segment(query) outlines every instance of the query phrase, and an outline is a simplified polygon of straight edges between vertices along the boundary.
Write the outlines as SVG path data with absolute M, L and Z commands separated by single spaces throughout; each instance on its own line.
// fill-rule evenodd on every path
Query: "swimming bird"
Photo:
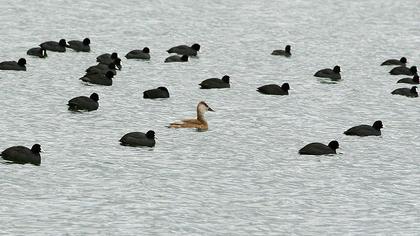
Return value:
M 392 75 L 407 75 L 412 76 L 416 74 L 417 72 L 417 67 L 415 66 L 413 66 L 409 68 L 405 66 L 400 66 L 393 68 L 389 73 Z
M 391 59 L 384 61 L 381 65 L 381 66 L 386 65 L 399 65 L 401 66 L 406 65 L 407 61 L 408 60 L 404 57 L 401 57 L 398 61 L 398 59 Z
M 217 78 L 210 78 L 203 81 L 199 84 L 201 87 L 201 89 L 205 89 L 224 88 L 230 88 L 230 78 L 228 75 L 224 75 L 221 79 Z
M 0 62 L 0 70 L 13 70 L 22 71 L 26 71 L 26 60 L 25 58 L 21 58 L 17 61 L 19 62 L 13 61 L 6 61 Z
M 418 97 L 417 86 L 413 86 L 410 88 L 400 88 L 396 89 L 390 93 L 394 95 L 396 95 L 394 94 L 401 95 L 409 97 Z
M 83 110 L 90 111 L 97 110 L 99 106 L 98 102 L 99 98 L 98 94 L 97 93 L 93 93 L 89 96 L 91 97 L 82 96 L 76 97 L 68 101 L 68 110 L 76 111 Z
M 22 146 L 16 146 L 10 147 L 1 152 L 1 157 L 6 160 L 11 161 L 15 163 L 22 164 L 30 163 L 31 164 L 39 166 L 41 163 L 41 158 L 40 154 L 41 150 L 41 146 L 38 144 L 34 144 L 30 150 L 29 148 Z
M 181 55 L 193 56 L 197 56 L 197 52 L 199 51 L 201 47 L 199 44 L 196 43 L 191 46 L 183 45 L 176 46 L 171 48 L 168 50 L 166 51 L 169 53 L 175 53 Z
M 276 95 L 287 95 L 289 94 L 288 91 L 290 88 L 289 84 L 287 83 L 283 83 L 281 87 L 279 85 L 275 84 L 270 84 L 262 86 L 257 89 L 257 91 L 263 94 Z
M 351 128 L 344 132 L 345 135 L 360 136 L 380 136 L 381 134 L 381 130 L 383 127 L 382 121 L 378 120 L 374 122 L 373 125 L 361 125 L 355 126 Z
M 141 146 L 154 147 L 155 145 L 155 132 L 152 130 L 150 130 L 145 133 L 139 132 L 131 132 L 126 134 L 119 140 L 121 145 L 126 146 L 131 146 L 136 147 Z
M 145 47 L 141 50 L 133 50 L 126 54 L 125 57 L 128 59 L 138 59 L 149 60 L 150 58 L 150 49 L 147 47 Z
M 340 66 L 336 65 L 333 69 L 328 68 L 317 71 L 314 75 L 316 77 L 329 78 L 335 80 L 337 80 L 341 79 L 341 75 L 340 74 L 341 70 Z
M 278 55 L 288 57 L 292 56 L 291 55 L 291 46 L 289 45 L 287 45 L 284 50 L 275 50 L 270 54 L 273 55 Z
M 51 51 L 60 52 L 64 52 L 66 51 L 66 47 L 68 47 L 67 43 L 65 39 L 60 39 L 60 41 L 59 42 L 53 41 L 48 41 L 40 44 L 39 46 L 44 49 Z
M 336 154 L 336 149 L 340 148 L 339 147 L 339 143 L 335 140 L 333 140 L 327 145 L 320 143 L 316 143 L 318 142 L 308 144 L 299 150 L 299 154 L 304 155 L 319 155 Z
M 188 56 L 186 55 L 181 56 L 181 57 L 177 55 L 173 55 L 168 57 L 167 57 L 164 62 L 166 63 L 171 62 L 188 62 Z
M 165 87 L 157 87 L 159 88 L 147 90 L 143 92 L 143 98 L 147 99 L 164 98 L 169 98 L 169 92 L 167 88 Z
M 201 131 L 204 131 L 208 129 L 208 124 L 204 117 L 204 113 L 207 111 L 215 111 L 207 105 L 204 101 L 202 101 L 198 103 L 197 108 L 197 118 L 193 119 L 185 119 L 178 122 L 171 123 L 168 128 L 196 128 Z
M 81 78 L 79 79 L 82 80 L 82 81 L 94 84 L 109 86 L 111 86 L 113 82 L 112 79 L 114 75 L 112 71 L 108 71 L 105 75 L 103 74 L 87 74 Z
M 89 75 L 90 74 L 106 74 L 106 72 L 111 71 L 112 71 L 115 76 L 116 74 L 116 68 L 114 63 L 106 64 L 98 63 L 97 65 L 89 67 L 89 68 L 84 71 Z
M 68 41 L 68 47 L 73 49 L 74 50 L 78 52 L 90 52 L 90 40 L 89 38 L 85 38 L 83 41 L 75 40 Z
M 416 74 L 412 77 L 414 78 L 403 78 L 397 81 L 397 83 L 401 83 L 414 84 L 419 84 L 419 78 L 418 74 Z
M 120 71 L 122 67 L 121 62 L 121 60 L 116 52 L 115 52 L 111 54 L 107 53 L 99 55 L 96 59 L 97 59 L 97 62 L 104 64 L 109 64 L 114 63 L 116 67 L 117 67 Z
M 46 50 L 40 47 L 34 47 L 36 48 L 32 48 L 27 51 L 27 55 L 36 56 L 40 58 L 46 58 L 47 56 Z

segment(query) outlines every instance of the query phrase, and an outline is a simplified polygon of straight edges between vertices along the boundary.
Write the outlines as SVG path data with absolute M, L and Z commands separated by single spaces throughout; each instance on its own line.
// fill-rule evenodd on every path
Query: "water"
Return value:
M 413 0 L 402 3 L 394 1 L 252 1 L 125 1 L 121 2 L 18 1 L 0 3 L 2 61 L 27 57 L 27 72 L 0 71 L 1 149 L 16 145 L 42 144 L 42 166 L 0 164 L 1 182 L 0 233 L 4 235 L 348 235 L 417 235 L 420 230 L 420 193 L 418 100 L 389 94 L 393 89 L 406 86 L 394 84 L 401 77 L 387 75 L 391 68 L 378 66 L 385 59 L 406 56 L 410 65 L 419 65 L 420 22 L 418 16 L 420 6 Z M 146 46 L 151 49 L 151 62 L 123 60 L 123 69 L 117 76 L 112 87 L 86 86 L 78 80 L 99 54 L 117 51 L 122 58 L 127 52 Z M 26 50 L 48 40 L 80 39 L 91 38 L 92 53 L 77 53 L 70 50 L 63 54 L 50 52 L 47 60 L 25 56 Z M 195 104 L 204 99 L 216 112 L 206 114 L 210 127 L 208 132 L 167 129 L 165 125 L 182 118 L 195 116 Z M 189 63 L 163 64 L 167 49 L 175 45 L 196 43 L 202 46 L 198 59 L 191 59 Z M 126 132 L 155 130 L 158 140 L 155 148 L 134 148 L 119 146 L 118 141 Z M 66 102 L 73 97 L 90 94 L 96 91 L 100 97 L 99 111 L 78 114 L 67 111 Z M 333 156 L 298 156 L 297 151 L 309 142 L 328 142 L 333 139 L 340 141 L 339 155 Z M 372 124 L 376 119 L 384 122 L 383 137 L 346 137 L 341 133 L 354 125 Z M 290 96 L 265 96 L 254 91 L 262 84 L 288 82 L 291 87 Z M 316 70 L 341 65 L 343 80 L 335 84 L 326 84 L 312 76 Z M 199 90 L 198 85 L 203 79 L 231 75 L 231 90 Z M 160 86 L 168 87 L 171 99 L 154 101 L 142 99 L 142 91 Z M 293 56 L 288 59 L 269 55 L 272 50 L 283 48 L 291 43 Z

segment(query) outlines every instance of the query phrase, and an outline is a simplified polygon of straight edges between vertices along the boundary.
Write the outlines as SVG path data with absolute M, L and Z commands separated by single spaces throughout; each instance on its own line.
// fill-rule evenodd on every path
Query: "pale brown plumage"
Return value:
M 207 130 L 208 128 L 208 124 L 204 117 L 204 113 L 207 111 L 215 111 L 207 105 L 204 101 L 202 101 L 198 103 L 197 108 L 197 118 L 193 119 L 184 119 L 180 121 L 169 124 L 169 128 L 196 128 L 202 130 Z

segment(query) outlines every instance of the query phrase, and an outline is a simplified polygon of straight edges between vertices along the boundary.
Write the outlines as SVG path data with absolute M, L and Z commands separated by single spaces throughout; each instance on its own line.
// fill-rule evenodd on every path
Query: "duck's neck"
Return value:
M 207 123 L 204 117 L 204 113 L 197 112 L 197 120 L 201 121 L 203 123 Z

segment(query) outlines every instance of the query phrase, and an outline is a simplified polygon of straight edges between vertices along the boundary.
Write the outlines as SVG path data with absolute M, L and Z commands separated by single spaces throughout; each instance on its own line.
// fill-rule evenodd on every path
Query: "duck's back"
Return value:
M 86 52 L 90 52 L 90 46 L 88 45 L 83 44 L 83 42 L 76 40 L 70 40 L 72 41 L 68 41 L 69 47 L 76 51 Z
M 20 70 L 25 71 L 26 69 L 26 67 L 24 66 L 20 66 L 17 62 L 13 61 L 3 61 L 5 62 L 0 62 L 0 69 L 3 70 Z
M 398 88 L 391 92 L 391 94 L 396 95 L 401 95 L 409 97 L 418 97 L 418 94 L 416 93 L 412 93 L 410 88 Z
M 146 60 L 150 59 L 150 54 L 148 53 L 146 53 L 141 50 L 133 50 L 128 53 L 127 53 L 125 57 L 128 59 L 142 59 Z
M 90 111 L 97 110 L 99 106 L 99 104 L 90 98 L 85 96 L 78 96 L 80 97 L 76 97 L 68 101 L 69 110 L 85 110 Z
M 22 146 L 15 146 L 5 149 L 1 154 L 2 158 L 6 160 L 12 161 L 16 163 L 22 164 L 29 163 L 36 165 L 40 165 L 41 161 L 41 158 L 39 154 L 36 154 L 32 153 L 30 149 L 26 147 Z
M 381 131 L 376 129 L 369 125 L 360 125 L 351 128 L 344 132 L 345 135 L 365 136 L 379 136 L 381 135 Z
M 143 98 L 147 99 L 164 98 L 169 98 L 169 93 L 160 89 L 151 89 L 143 92 Z
M 299 150 L 299 154 L 306 155 L 321 155 L 332 154 L 336 154 L 336 152 L 328 146 L 324 144 L 320 143 L 312 143 L 308 144 Z
M 399 80 L 398 79 L 397 83 L 401 83 L 414 84 L 419 84 L 419 82 L 415 82 L 412 78 L 403 78 Z
M 121 145 L 128 146 L 146 146 L 151 147 L 155 146 L 155 141 L 156 140 L 147 138 L 145 133 L 139 132 L 131 132 L 126 134 L 119 140 L 121 144 Z
M 46 50 L 58 52 L 65 52 L 66 50 L 66 48 L 65 47 L 60 45 L 58 42 L 52 41 L 49 41 L 45 42 L 41 44 L 40 43 L 40 47 Z
M 384 61 L 381 65 L 381 66 L 386 65 L 405 65 L 405 63 L 403 63 L 399 60 L 395 59 L 391 59 Z
M 341 75 L 339 73 L 335 73 L 332 69 L 328 68 L 325 68 L 327 69 L 323 69 L 318 71 L 313 75 L 316 77 L 328 78 L 333 79 L 337 79 L 337 80 L 341 79 Z
M 230 88 L 230 84 L 228 83 L 226 83 L 220 79 L 216 78 L 211 78 L 203 81 L 198 85 L 200 85 L 202 89 L 222 88 Z
M 107 86 L 111 86 L 113 82 L 113 80 L 109 78 L 102 74 L 87 74 L 83 77 L 79 79 L 82 80 L 82 81 L 94 84 L 104 85 Z
M 413 75 L 413 74 L 410 69 L 411 68 L 409 68 L 405 66 L 400 66 L 393 68 L 389 73 L 392 75 Z
M 166 51 L 169 53 L 175 53 L 180 55 L 197 56 L 197 51 L 186 45 L 181 45 L 173 47 Z
M 267 84 L 269 85 L 265 85 L 258 88 L 257 91 L 264 94 L 277 95 L 288 95 L 288 91 L 283 90 L 279 85 L 275 84 Z

